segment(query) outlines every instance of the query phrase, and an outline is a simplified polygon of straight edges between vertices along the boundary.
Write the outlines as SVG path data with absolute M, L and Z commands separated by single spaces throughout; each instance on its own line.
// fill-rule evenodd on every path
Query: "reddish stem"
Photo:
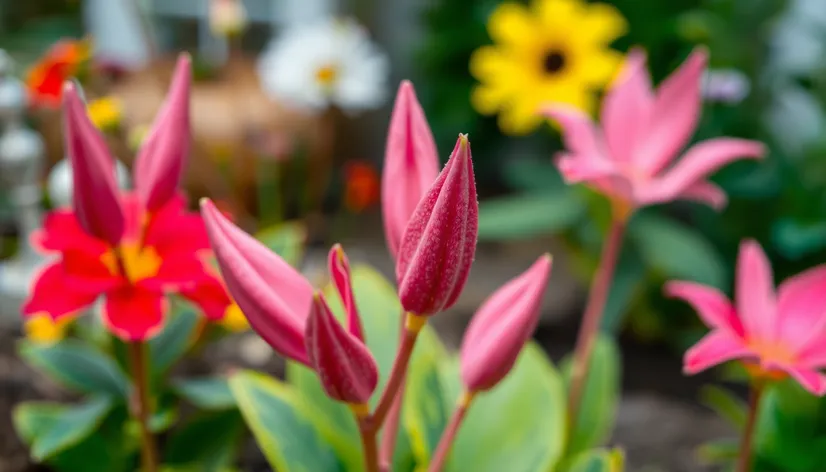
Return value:
M 446 462 L 448 456 L 474 395 L 473 393 L 464 392 L 462 396 L 457 404 L 450 421 L 443 433 L 441 437 L 427 472 L 441 472 Z
M 406 375 L 403 379 L 387 417 L 381 439 L 379 456 L 381 472 L 389 472 L 392 465 L 394 450 L 397 439 L 400 422 L 401 409 L 403 404 L 406 380 Z M 404 312 L 402 312 L 400 327 L 400 344 L 405 336 L 405 322 L 406 318 Z
M 428 318 L 408 312 L 406 319 L 404 335 L 400 343 L 391 371 L 389 378 L 375 410 L 371 418 L 371 422 L 375 430 L 380 429 L 395 400 L 404 379 L 409 362 L 419 333 L 426 322 Z
M 149 392 L 148 368 L 146 360 L 147 353 L 146 344 L 140 340 L 128 343 L 133 379 L 135 390 L 133 400 L 133 414 L 139 424 L 141 448 L 141 463 L 143 472 L 157 472 L 157 456 L 153 436 L 149 426 L 149 421 L 151 417 L 151 403 Z
M 757 416 L 759 409 L 759 405 L 764 389 L 762 383 L 755 383 L 751 389 L 749 397 L 749 406 L 747 420 L 743 431 L 743 435 L 738 457 L 737 472 L 751 472 L 752 449 L 753 439 Z
M 572 366 L 570 387 L 568 401 L 568 438 L 572 438 L 572 433 L 577 423 L 580 404 L 595 339 L 600 327 L 601 321 L 614 273 L 620 254 L 627 219 L 614 217 L 607 238 L 604 244 L 598 268 L 593 281 L 576 344 Z

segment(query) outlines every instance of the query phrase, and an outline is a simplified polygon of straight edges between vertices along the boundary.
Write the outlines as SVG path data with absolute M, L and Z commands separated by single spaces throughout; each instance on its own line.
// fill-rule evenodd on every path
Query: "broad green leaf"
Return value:
M 717 287 L 723 287 L 726 282 L 726 268 L 717 251 L 701 233 L 676 221 L 648 214 L 638 216 L 632 220 L 629 230 L 629 238 L 635 242 L 636 246 L 647 265 L 656 269 L 668 278 L 686 279 Z
M 747 412 L 747 405 L 738 397 L 728 390 L 714 385 L 705 385 L 700 391 L 700 398 L 701 402 L 717 413 L 721 417 L 725 419 L 740 431 L 743 428 L 746 420 Z
M 573 459 L 570 466 L 566 468 L 566 472 L 623 472 L 624 468 L 624 456 L 621 450 L 617 449 L 611 450 L 595 449 L 580 453 Z
M 334 472 L 344 470 L 330 445 L 322 441 L 319 432 L 310 420 L 296 397 L 296 392 L 286 385 L 270 377 L 250 371 L 242 371 L 230 377 L 229 384 L 239 409 L 263 453 L 272 467 L 279 472 L 314 471 Z
M 772 241 L 782 255 L 790 259 L 795 260 L 818 251 L 826 247 L 826 222 L 818 221 L 810 223 L 800 222 L 790 218 L 785 218 L 775 221 L 771 228 L 772 234 Z
M 111 400 L 107 397 L 95 397 L 83 403 L 70 407 L 61 412 L 48 427 L 34 438 L 31 448 L 31 454 L 34 459 L 41 462 L 58 453 L 80 442 L 92 433 L 103 421 L 106 415 L 111 409 L 113 405 Z
M 129 392 L 129 382 L 127 378 L 114 361 L 99 351 L 93 349 L 78 341 L 67 339 L 57 344 L 49 346 L 37 345 L 24 341 L 20 343 L 19 353 L 27 362 L 41 370 L 65 386 L 73 390 L 86 393 L 101 393 L 124 398 Z
M 176 362 L 183 356 L 194 341 L 196 333 L 200 326 L 201 316 L 194 307 L 187 303 L 180 301 L 176 301 L 175 305 L 178 309 L 174 310 L 162 331 L 149 341 L 150 365 L 153 377 L 161 376 Z
M 13 424 L 19 436 L 30 446 L 36 437 L 41 435 L 52 426 L 57 419 L 68 409 L 67 405 L 57 403 L 45 402 L 25 402 L 17 405 L 13 411 Z
M 557 233 L 570 227 L 585 215 L 586 204 L 577 192 L 566 189 L 560 192 L 513 195 L 485 200 L 480 204 L 479 219 L 479 240 L 516 240 Z
M 55 470 L 69 472 L 79 471 L 88 472 L 133 472 L 134 466 L 131 452 L 125 453 L 117 442 L 120 438 L 100 431 L 96 431 L 77 444 L 46 461 L 49 466 Z M 95 460 L 90 460 L 91 456 Z
M 543 159 L 528 158 L 514 159 L 507 160 L 502 167 L 502 176 L 505 182 L 514 190 L 521 190 L 533 192 L 542 192 L 563 191 L 566 185 L 559 172 L 551 161 L 547 157 Z
M 257 234 L 256 238 L 271 250 L 275 252 L 291 265 L 295 267 L 300 263 L 304 253 L 307 231 L 306 227 L 302 222 L 292 221 L 277 224 L 264 229 Z
M 235 407 L 235 401 L 230 390 L 227 379 L 219 377 L 206 377 L 208 378 L 182 379 L 173 381 L 173 388 L 178 395 L 197 407 L 204 409 L 213 410 L 230 409 Z
M 620 356 L 617 348 L 611 337 L 604 335 L 599 335 L 595 341 L 587 375 L 583 396 L 580 402 L 578 418 L 567 448 L 566 455 L 570 457 L 578 453 L 600 445 L 610 436 L 614 423 L 620 395 Z M 571 360 L 569 356 L 563 361 L 561 368 L 567 385 L 570 386 L 571 368 Z
M 351 272 L 354 292 L 368 346 L 376 359 L 381 377 L 371 404 L 375 406 L 391 368 L 398 344 L 401 326 L 401 308 L 393 286 L 379 273 L 366 265 L 354 265 Z M 351 411 L 343 405 L 328 398 L 324 392 L 315 373 L 309 369 L 294 363 L 287 363 L 287 379 L 296 389 L 311 412 L 313 420 L 326 439 L 335 449 L 349 470 L 359 470 L 363 468 L 359 433 Z M 431 327 L 425 327 L 420 334 L 411 363 L 416 363 L 420 357 L 439 357 L 445 351 Z M 343 320 L 344 311 L 338 295 L 332 285 L 324 288 L 325 297 L 336 316 Z M 412 451 L 403 447 L 411 442 L 409 438 L 397 442 L 394 460 L 395 467 L 399 468 Z
M 560 459 L 563 451 L 565 431 L 565 403 L 563 383 L 559 374 L 539 347 L 531 341 L 524 349 L 511 373 L 496 387 L 488 392 L 478 394 L 472 403 L 454 444 L 446 470 L 450 472 L 503 472 L 531 472 L 552 470 Z M 443 364 L 443 379 L 447 398 L 452 399 L 449 405 L 452 410 L 459 395 L 458 361 Z
M 224 471 L 232 465 L 245 430 L 243 420 L 237 410 L 223 410 L 225 411 L 206 412 L 197 416 L 175 431 L 170 437 L 164 456 L 167 463 L 181 467 L 185 466 L 196 467 L 199 472 L 217 472 Z

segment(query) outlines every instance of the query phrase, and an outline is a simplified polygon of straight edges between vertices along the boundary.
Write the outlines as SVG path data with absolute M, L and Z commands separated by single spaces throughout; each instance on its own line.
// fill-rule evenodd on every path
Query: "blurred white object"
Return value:
M 211 32 L 215 35 L 221 37 L 225 37 L 238 35 L 246 28 L 248 21 L 248 17 L 246 9 L 241 0 L 210 0 L 208 17 Z
M 259 58 L 258 70 L 263 89 L 274 98 L 294 107 L 322 111 L 331 106 L 336 106 L 349 113 L 378 108 L 383 104 L 387 96 L 387 85 L 389 66 L 387 58 L 369 38 L 365 29 L 352 19 L 327 18 L 322 20 L 291 27 L 273 40 Z
M 751 89 L 751 85 L 747 76 L 741 72 L 735 69 L 716 69 L 707 71 L 702 80 L 702 88 L 703 96 L 706 101 L 730 104 L 735 104 L 739 103 L 747 97 Z
M 72 203 L 73 185 L 71 164 L 68 158 L 64 158 L 53 167 L 48 178 L 47 189 L 50 200 L 54 207 L 69 207 Z M 119 160 L 115 160 L 118 184 L 121 189 L 127 189 L 129 185 L 129 173 L 126 167 Z
M 144 40 L 140 18 L 136 17 L 133 13 L 130 3 L 137 0 L 85 0 L 83 7 L 86 29 L 93 39 L 94 55 L 96 59 L 118 64 L 124 67 L 139 68 L 147 63 L 150 53 Z

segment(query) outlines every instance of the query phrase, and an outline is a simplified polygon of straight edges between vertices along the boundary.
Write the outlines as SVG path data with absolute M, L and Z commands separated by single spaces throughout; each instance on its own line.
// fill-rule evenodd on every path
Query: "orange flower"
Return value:
M 345 191 L 344 206 L 350 211 L 354 213 L 359 213 L 363 211 L 379 201 L 380 185 L 378 173 L 374 166 L 368 162 L 364 161 L 350 161 L 344 166 L 345 186 Z
M 82 67 L 90 59 L 91 45 L 88 40 L 62 40 L 53 44 L 40 60 L 28 71 L 26 82 L 32 105 L 38 107 L 56 108 L 60 106 L 64 82 L 78 74 Z

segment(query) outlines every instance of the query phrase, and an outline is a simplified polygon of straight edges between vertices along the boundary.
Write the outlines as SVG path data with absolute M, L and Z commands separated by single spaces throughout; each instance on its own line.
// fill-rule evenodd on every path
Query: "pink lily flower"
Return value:
M 366 405 L 378 384 L 378 367 L 371 353 L 363 341 L 343 327 L 335 318 L 322 295 L 318 292 L 314 295 L 312 305 L 307 322 L 305 336 L 306 348 L 311 365 L 316 372 L 327 395 L 334 400 L 355 405 Z
M 362 326 L 352 287 L 349 261 L 341 245 L 336 243 L 329 252 L 328 257 L 328 269 L 334 285 L 341 298 L 346 314 L 348 332 L 363 342 L 365 340 Z
M 409 222 L 401 243 L 397 261 L 396 270 L 400 301 L 405 311 L 423 316 L 435 314 L 452 306 L 458 298 L 466 282 L 475 253 L 478 235 L 478 203 L 469 142 L 466 135 L 460 135 L 455 148 L 442 172 L 421 200 Z
M 771 378 L 790 376 L 815 395 L 826 395 L 826 377 L 818 371 L 826 366 L 826 265 L 817 266 L 782 282 L 775 292 L 771 265 L 757 241 L 748 240 L 741 243 L 736 270 L 735 299 L 734 303 L 716 289 L 691 282 L 669 282 L 664 289 L 667 295 L 685 300 L 691 305 L 712 331 L 686 352 L 684 360 L 685 373 L 693 374 L 729 360 L 740 359 L 755 375 Z
M 386 240 L 391 254 L 395 259 L 408 222 L 420 200 L 436 179 L 439 173 L 439 161 L 435 141 L 422 108 L 417 99 L 413 85 L 408 81 L 403 81 L 398 90 L 388 132 L 382 180 L 382 208 Z
M 148 212 L 153 213 L 166 204 L 175 194 L 182 177 L 190 145 L 190 88 L 192 80 L 192 72 L 191 57 L 185 53 L 179 57 L 166 100 L 157 114 L 149 134 L 137 155 L 134 167 L 135 190 Z
M 698 47 L 687 60 L 654 91 L 647 72 L 645 54 L 637 49 L 630 52 L 623 70 L 603 101 L 599 127 L 581 112 L 564 106 L 548 105 L 543 113 L 560 123 L 567 149 L 557 157 L 556 164 L 568 184 L 584 183 L 607 196 L 629 213 L 639 207 L 678 200 L 698 201 L 719 209 L 725 206 L 727 197 L 721 188 L 708 180 L 709 176 L 725 165 L 737 160 L 747 158 L 759 159 L 765 155 L 765 146 L 758 142 L 733 138 L 715 138 L 695 144 L 678 159 L 678 153 L 686 146 L 697 127 L 701 111 L 701 80 L 707 64 L 707 51 Z
M 486 300 L 473 317 L 465 333 L 461 347 L 460 362 L 462 381 L 468 393 L 489 390 L 498 384 L 512 369 L 525 343 L 530 339 L 538 324 L 542 298 L 544 294 L 551 271 L 552 259 L 548 253 L 538 259 L 527 271 L 503 285 Z

